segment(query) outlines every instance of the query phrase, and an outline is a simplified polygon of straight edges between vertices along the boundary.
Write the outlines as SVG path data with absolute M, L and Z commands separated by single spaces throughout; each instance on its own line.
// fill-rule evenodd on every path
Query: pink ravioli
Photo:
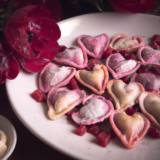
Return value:
M 109 78 L 108 71 L 106 67 L 107 66 L 97 64 L 93 67 L 93 71 L 81 70 L 76 71 L 75 76 L 78 81 L 83 85 L 90 89 L 91 90 L 95 93 L 100 95 L 104 93 L 106 88 L 106 84 L 107 84 Z
M 61 87 L 67 85 L 72 77 L 74 76 L 76 71 L 75 68 L 62 66 L 54 64 L 55 63 L 49 63 L 41 72 L 39 76 L 39 88 L 44 92 L 48 92 L 50 88 L 55 87 Z
M 108 118 L 113 111 L 114 110 L 113 105 L 110 101 L 105 99 L 105 98 L 101 96 L 97 96 L 93 94 L 91 95 L 90 95 L 84 99 L 82 109 L 81 107 L 79 111 L 72 114 L 72 118 L 77 124 L 82 125 L 89 125 L 104 121 L 104 119 Z
M 155 50 L 149 46 L 146 45 L 140 48 L 139 49 L 137 53 L 139 59 L 143 65 L 151 64 L 160 66 L 160 52 L 159 50 Z
M 144 114 L 152 121 L 153 125 L 160 129 L 160 115 L 159 117 L 160 113 L 160 95 L 153 93 L 148 92 L 144 92 L 140 95 L 139 100 L 139 102 L 140 108 L 143 114 Z
M 117 53 L 110 55 L 107 60 L 106 63 L 106 65 L 108 69 L 114 78 L 117 79 L 121 78 L 127 75 L 129 75 L 135 72 L 140 66 L 140 64 L 139 64 L 134 60 L 126 60 L 120 53 Z
M 131 81 L 132 82 L 134 82 L 141 83 L 145 89 L 147 91 L 158 94 L 160 91 L 160 76 L 158 74 L 148 73 L 142 73 L 138 74 L 136 73 L 132 76 Z
M 102 57 L 104 50 L 106 50 L 108 46 L 110 40 L 108 35 L 105 33 L 100 35 L 99 35 L 95 37 L 93 37 L 89 35 L 81 35 L 78 39 L 78 43 L 81 47 L 83 52 L 91 56 L 92 57 L 97 58 L 95 59 L 100 59 Z
M 114 131 L 121 140 L 124 145 L 128 148 L 134 148 L 139 141 L 144 137 L 147 132 L 147 131 L 150 126 L 150 121 L 141 113 L 137 112 L 135 113 L 131 116 L 127 115 L 124 111 L 127 106 L 125 108 L 120 110 L 116 110 L 111 113 L 110 120 L 111 125 Z
M 138 50 L 138 47 L 139 49 L 142 45 L 143 47 L 144 42 L 143 41 L 140 37 L 136 36 L 133 36 L 133 37 L 131 40 L 127 35 L 123 34 L 117 34 L 112 40 L 109 45 L 108 47 L 108 51 L 112 53 L 115 53 L 115 51 L 119 52 L 124 51 L 128 53 L 134 52 Z
M 107 89 L 109 93 L 113 99 L 114 101 L 115 107 L 117 110 L 126 106 L 126 105 L 131 106 L 132 106 L 137 103 L 138 103 L 138 98 L 139 96 L 144 90 L 143 86 L 141 84 L 133 82 L 131 82 L 128 84 L 125 83 L 121 80 L 110 80 L 107 84 Z
M 55 62 L 56 60 L 56 62 L 72 66 L 78 68 L 82 68 L 86 67 L 88 62 L 88 58 L 85 52 L 82 52 L 81 48 L 77 46 L 73 46 L 69 48 L 65 48 L 65 50 L 59 52 L 54 59 Z
M 82 102 L 86 95 L 84 91 L 82 90 L 70 90 L 65 87 L 61 87 L 63 88 L 51 88 L 48 94 L 47 99 L 47 104 L 49 108 L 48 114 L 50 118 L 50 119 L 54 120 L 60 117 L 68 112 L 78 105 Z

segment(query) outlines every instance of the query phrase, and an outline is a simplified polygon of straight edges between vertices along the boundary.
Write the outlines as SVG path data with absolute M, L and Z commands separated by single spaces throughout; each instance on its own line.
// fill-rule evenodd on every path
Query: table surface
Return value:
M 33 135 L 20 121 L 16 116 L 12 109 L 7 96 L 5 88 L 5 84 L 0 84 L 0 114 L 4 116 L 10 120 L 14 126 L 16 130 L 17 134 L 17 142 L 16 147 L 14 151 L 8 160 L 41 160 L 48 159 L 46 160 L 52 159 L 56 159 L 60 160 L 62 159 L 69 160 L 73 160 L 73 159 L 64 155 L 59 152 L 48 146 L 40 140 Z

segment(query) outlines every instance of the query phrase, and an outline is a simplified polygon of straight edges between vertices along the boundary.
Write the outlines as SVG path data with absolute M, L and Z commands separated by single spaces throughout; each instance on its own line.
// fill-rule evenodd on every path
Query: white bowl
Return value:
M 7 138 L 7 149 L 5 153 L 1 158 L 1 160 L 5 160 L 9 158 L 9 157 L 12 153 L 16 145 L 17 139 L 17 135 L 14 127 L 10 121 L 6 118 L 4 116 L 0 115 L 0 130 L 1 130 L 6 134 Z

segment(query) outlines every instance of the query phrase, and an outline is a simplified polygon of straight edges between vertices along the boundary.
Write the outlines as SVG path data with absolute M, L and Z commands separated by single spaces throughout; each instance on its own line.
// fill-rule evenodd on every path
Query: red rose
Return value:
M 61 34 L 59 27 L 54 20 L 50 19 L 50 11 L 42 7 L 35 5 L 32 6 L 27 6 L 20 9 L 19 9 L 12 14 L 7 20 L 4 27 L 4 33 L 5 39 L 8 45 L 6 49 L 10 47 L 10 50 L 6 52 L 9 53 L 7 54 L 12 53 L 18 60 L 23 67 L 27 70 L 33 72 L 40 72 L 44 66 L 48 64 L 55 57 L 59 50 L 59 46 L 57 40 L 60 38 Z
M 7 53 L 9 52 L 5 50 L 2 45 L 0 41 L 0 84 L 5 82 L 6 78 L 8 79 L 12 79 L 16 78 L 20 71 L 19 65 L 17 60 L 16 59 L 12 54 L 11 52 Z M 7 43 L 3 42 L 4 45 Z
M 143 13 L 153 9 L 155 6 L 155 1 L 153 0 L 109 0 L 110 3 L 116 10 L 128 13 Z

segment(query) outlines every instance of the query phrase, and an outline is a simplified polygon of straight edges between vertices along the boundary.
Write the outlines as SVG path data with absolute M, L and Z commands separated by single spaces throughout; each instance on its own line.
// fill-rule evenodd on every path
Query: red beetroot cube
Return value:
M 90 59 L 88 65 L 88 66 L 92 71 L 94 67 L 96 64 L 101 64 L 101 61 L 97 59 Z
M 129 75 L 125 76 L 121 79 L 124 83 L 128 84 L 130 81 L 131 77 L 132 76 Z
M 80 89 L 80 87 L 78 81 L 74 78 L 72 78 L 69 83 L 69 87 L 73 90 L 76 89 Z
M 103 54 L 103 57 L 106 58 L 108 58 L 111 54 L 112 56 L 112 53 L 106 50 L 105 50 Z
M 92 71 L 94 69 L 92 69 L 87 66 L 88 67 L 83 68 L 88 71 Z
M 148 67 L 142 67 L 139 69 L 139 73 L 149 73 L 150 71 Z
M 126 50 L 123 50 L 119 52 L 125 59 L 129 54 L 129 52 L 128 54 Z
M 160 138 L 160 130 L 159 130 L 156 128 L 151 126 L 148 130 L 147 133 L 149 136 L 156 138 Z
M 87 127 L 85 125 L 81 125 L 77 130 L 76 133 L 77 135 L 82 136 L 87 132 Z
M 132 59 L 130 60 L 136 60 L 136 58 L 134 54 L 130 54 L 126 56 L 126 59 L 128 60 Z
M 39 89 L 35 90 L 31 95 L 31 97 L 37 101 L 38 102 L 42 102 L 46 101 L 46 95 Z
M 110 139 L 110 134 L 105 131 L 103 131 L 99 134 L 98 134 L 96 138 L 97 138 L 97 140 L 98 144 L 102 146 L 103 147 L 107 147 L 108 143 L 109 144 L 111 137 Z
M 128 107 L 125 111 L 128 115 L 132 116 L 134 113 L 138 111 L 138 108 L 136 107 Z
M 96 136 L 103 131 L 99 126 L 95 125 L 91 125 L 88 129 L 88 132 L 94 135 L 95 136 Z
M 59 48 L 59 52 L 63 52 L 67 47 L 63 45 L 60 45 Z

